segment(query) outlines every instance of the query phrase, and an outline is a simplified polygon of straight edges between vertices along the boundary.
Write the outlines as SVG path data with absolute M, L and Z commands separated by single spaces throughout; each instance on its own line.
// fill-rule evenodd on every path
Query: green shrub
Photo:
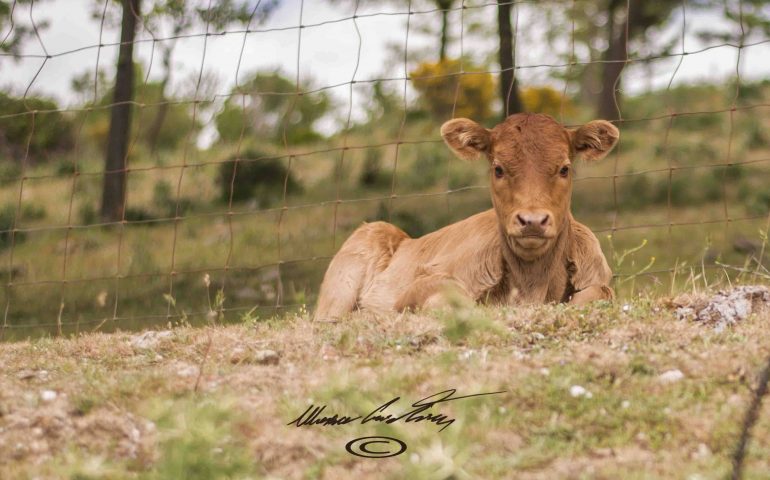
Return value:
M 0 119 L 0 155 L 6 155 L 20 163 L 26 156 L 30 163 L 48 159 L 51 154 L 69 150 L 74 146 L 73 128 L 71 118 L 57 111 L 58 105 L 52 100 L 36 97 L 16 98 L 0 92 L 0 116 L 7 116 Z M 32 111 L 41 111 L 33 115 Z
M 0 163 L 0 186 L 5 186 L 17 181 L 21 175 L 21 168 L 18 163 L 8 162 L 7 161 Z
M 0 248 L 6 248 L 10 246 L 12 242 L 12 236 L 14 238 L 14 242 L 17 244 L 23 241 L 25 237 L 23 232 L 16 232 L 15 237 L 13 236 L 11 231 L 14 227 L 16 215 L 16 207 L 12 204 L 7 204 L 0 209 Z
M 363 166 L 359 179 L 360 186 L 373 187 L 388 185 L 390 184 L 391 179 L 390 175 L 383 174 L 381 164 L 381 152 L 377 149 L 370 148 L 366 150 Z
M 219 136 L 222 141 L 233 143 L 239 142 L 241 138 L 265 140 L 283 144 L 284 138 L 290 144 L 308 143 L 323 140 L 323 135 L 316 130 L 316 123 L 329 113 L 334 107 L 333 98 L 325 91 L 319 91 L 297 95 L 296 92 L 313 90 L 312 84 L 307 82 L 296 85 L 294 80 L 278 72 L 258 72 L 232 90 L 231 95 L 214 119 Z
M 75 173 L 76 169 L 76 166 L 74 162 L 68 159 L 64 159 L 66 160 L 61 160 L 56 163 L 55 170 L 55 174 L 59 176 L 69 176 Z
M 716 172 L 712 172 L 712 174 L 702 176 L 699 185 L 702 199 L 706 201 L 716 201 L 721 199 L 723 194 L 722 178 L 717 177 Z
M 233 202 L 256 201 L 258 208 L 264 208 L 268 207 L 275 201 L 282 198 L 285 184 L 287 195 L 301 192 L 302 188 L 299 182 L 279 158 L 265 158 L 266 154 L 253 150 L 249 150 L 237 156 L 232 157 L 220 164 L 217 182 L 219 187 L 220 202 L 229 203 L 231 192 Z
M 47 212 L 44 206 L 31 203 L 23 203 L 21 210 L 21 217 L 25 220 L 40 220 L 46 218 Z
M 642 208 L 654 202 L 651 195 L 652 185 L 648 175 L 642 174 L 637 174 L 624 178 L 618 188 L 618 202 L 624 207 L 634 209 Z
M 755 194 L 752 199 L 748 202 L 747 209 L 751 215 L 759 215 L 768 214 L 770 211 L 770 191 L 760 191 Z
M 423 190 L 436 184 L 445 174 L 447 167 L 446 162 L 448 161 L 447 156 L 443 150 L 439 152 L 434 145 L 419 145 L 416 150 L 416 157 L 410 166 L 407 174 L 403 176 L 403 179 L 399 179 L 399 184 L 410 190 Z
M 126 207 L 124 214 L 125 220 L 132 222 L 143 222 L 157 219 L 157 216 L 148 210 L 144 208 L 140 207 Z
M 672 124 L 672 128 L 691 131 L 700 131 L 721 125 L 725 116 L 722 112 L 718 113 L 698 113 L 683 115 L 679 115 L 675 117 Z
M 94 205 L 90 203 L 81 203 L 78 209 L 78 215 L 82 224 L 85 225 L 91 225 L 97 223 L 99 220 L 99 215 Z

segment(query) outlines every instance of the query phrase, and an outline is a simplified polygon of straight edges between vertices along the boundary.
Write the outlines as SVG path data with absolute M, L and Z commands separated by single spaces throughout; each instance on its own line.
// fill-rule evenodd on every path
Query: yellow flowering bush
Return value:
M 521 90 L 521 98 L 525 111 L 536 113 L 544 113 L 552 116 L 558 119 L 562 114 L 562 103 L 564 106 L 563 115 L 569 115 L 574 113 L 574 106 L 571 101 L 560 92 L 553 88 L 548 86 L 541 87 L 526 87 Z
M 467 61 L 463 62 L 463 74 L 460 73 L 461 63 L 459 59 L 446 59 L 438 62 L 421 62 L 410 74 L 413 86 L 419 94 L 422 106 L 438 119 L 448 119 L 452 117 L 454 107 L 454 117 L 466 117 L 481 121 L 493 117 L 492 104 L 497 94 L 496 84 L 492 75 L 484 72 Z

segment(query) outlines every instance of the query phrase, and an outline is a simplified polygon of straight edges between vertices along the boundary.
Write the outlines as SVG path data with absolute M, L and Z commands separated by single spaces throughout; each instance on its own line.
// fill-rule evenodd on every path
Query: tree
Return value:
M 201 23 L 212 29 L 221 29 L 234 22 L 250 23 L 262 1 L 236 0 L 222 0 L 203 8 L 182 0 L 157 0 L 150 3 L 147 15 L 141 15 L 140 0 L 121 0 L 122 7 L 121 28 L 121 45 L 115 82 L 114 95 L 108 138 L 105 179 L 102 200 L 101 214 L 104 219 L 115 221 L 122 219 L 125 200 L 126 178 L 125 174 L 127 149 L 131 123 L 131 103 L 134 93 L 133 54 L 133 43 L 136 32 L 136 21 L 141 18 L 143 27 L 151 29 L 163 21 L 172 23 L 172 36 L 162 42 L 162 61 L 164 72 L 160 85 L 160 96 L 159 107 L 151 125 L 149 142 L 151 149 L 158 146 L 161 129 L 168 115 L 167 89 L 170 82 L 172 54 L 176 37 L 193 26 Z M 270 11 L 277 4 L 277 0 L 266 1 L 263 12 Z M 101 16 L 96 11 L 94 16 Z
M 763 39 L 770 36 L 770 0 L 693 0 L 693 7 L 721 11 L 724 18 L 732 25 L 728 31 L 715 31 L 711 29 L 704 29 L 697 32 L 699 37 L 708 41 L 719 41 L 736 45 L 750 41 Z
M 322 136 L 315 128 L 316 122 L 326 115 L 332 107 L 332 101 L 326 91 L 296 96 L 297 86 L 279 72 L 258 72 L 250 79 L 233 90 L 223 109 L 215 118 L 217 130 L 221 139 L 228 142 L 239 141 L 242 131 L 245 136 L 279 143 L 283 141 L 284 129 L 289 143 L 304 143 L 319 140 Z M 310 89 L 309 83 L 299 84 L 299 89 L 304 91 Z M 245 97 L 245 110 L 242 106 Z
M 134 73 L 133 50 L 136 27 L 136 21 L 140 14 L 140 0 L 121 0 L 122 8 L 121 43 L 118 56 L 113 102 L 111 113 L 105 162 L 105 172 L 102 197 L 101 214 L 103 221 L 119 221 L 123 219 L 126 185 L 126 166 L 129 140 L 131 131 L 132 102 L 134 95 Z
M 660 24 L 668 19 L 673 8 L 678 6 L 678 2 L 652 2 L 640 0 L 607 0 L 606 8 L 607 20 L 605 31 L 608 46 L 603 55 L 603 65 L 601 79 L 601 88 L 597 100 L 597 113 L 600 118 L 611 120 L 617 119 L 622 98 L 620 91 L 621 76 L 628 59 L 629 42 L 644 35 L 649 28 Z
M 446 59 L 446 50 L 448 43 L 448 30 L 449 26 L 448 21 L 448 14 L 453 5 L 456 0 L 434 0 L 436 4 L 437 8 L 441 9 L 442 18 L 440 38 L 440 42 L 439 59 L 442 61 Z
M 169 110 L 169 104 L 166 100 L 172 72 L 172 59 L 177 37 L 188 31 L 196 25 L 207 24 L 210 29 L 221 30 L 234 23 L 249 26 L 253 22 L 260 23 L 266 19 L 278 5 L 278 0 L 260 1 L 252 7 L 248 1 L 225 0 L 219 1 L 209 9 L 196 7 L 186 0 L 155 0 L 144 19 L 146 27 L 155 36 L 154 32 L 159 30 L 161 24 L 167 23 L 171 25 L 169 38 L 159 43 L 161 51 L 161 62 L 163 75 L 160 81 L 160 98 L 157 111 L 149 129 L 150 136 L 147 141 L 152 152 L 157 149 L 160 135 Z
M 503 119 L 509 115 L 523 111 L 514 69 L 515 62 L 514 57 L 515 53 L 513 49 L 511 21 L 511 4 L 506 0 L 498 0 L 498 24 L 499 46 L 499 62 L 501 70 L 500 79 L 500 91 L 502 103 L 502 115 Z
M 199 118 L 193 120 L 191 103 L 176 100 L 175 96 L 163 97 L 163 88 L 162 81 L 145 80 L 146 76 L 141 65 L 135 62 L 134 71 L 134 85 L 142 85 L 136 88 L 134 99 L 136 104 L 147 105 L 143 109 L 143 115 L 132 115 L 131 129 L 134 133 L 131 141 L 150 149 L 154 144 L 156 148 L 170 151 L 176 148 L 191 135 L 195 135 L 202 127 Z M 114 95 L 114 81 L 108 78 L 106 72 L 101 68 L 95 77 L 93 71 L 86 71 L 72 79 L 72 90 L 77 94 L 83 107 L 96 107 L 92 109 L 83 108 L 76 114 L 78 123 L 82 125 L 80 138 L 97 150 L 105 152 L 110 119 L 109 107 L 112 103 Z M 164 104 L 166 105 L 165 126 L 159 131 L 155 130 L 156 126 L 154 113 Z M 93 101 L 94 91 L 101 92 L 102 96 Z M 94 86 L 95 78 L 99 86 Z M 128 155 L 130 163 L 132 155 Z
M 38 21 L 33 25 L 22 24 L 16 21 L 16 9 L 21 6 L 31 5 L 33 0 L 0 0 L 0 52 L 5 53 L 9 53 L 17 58 L 20 53 L 20 49 L 21 45 L 25 39 L 34 35 L 35 28 L 39 30 L 47 27 L 48 23 L 44 21 Z

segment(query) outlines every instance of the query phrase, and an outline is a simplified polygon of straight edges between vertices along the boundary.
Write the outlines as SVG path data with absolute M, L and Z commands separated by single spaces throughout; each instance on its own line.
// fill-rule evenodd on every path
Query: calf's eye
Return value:
M 559 175 L 562 177 L 567 177 L 569 174 L 569 167 L 567 166 L 563 166 L 559 171 Z
M 504 171 L 502 167 L 500 166 L 495 166 L 494 169 L 494 174 L 497 179 L 502 178 L 504 175 Z

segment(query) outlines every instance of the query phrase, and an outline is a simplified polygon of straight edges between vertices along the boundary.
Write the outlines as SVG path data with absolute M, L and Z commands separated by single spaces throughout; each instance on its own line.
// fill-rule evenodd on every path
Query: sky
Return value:
M 345 111 L 350 110 L 354 119 L 361 116 L 368 99 L 367 84 L 353 84 L 351 105 L 351 81 L 359 82 L 379 78 L 399 78 L 389 83 L 404 91 L 404 64 L 395 60 L 389 44 L 407 45 L 410 53 L 422 50 L 437 51 L 437 35 L 424 33 L 419 27 L 426 24 L 439 25 L 441 15 L 437 12 L 408 16 L 405 7 L 391 2 L 362 2 L 366 6 L 358 10 L 359 18 L 352 20 L 356 1 L 284 0 L 265 23 L 250 27 L 257 30 L 246 35 L 242 32 L 179 39 L 175 50 L 172 79 L 172 92 L 193 99 L 196 80 L 202 68 L 208 78 L 215 79 L 206 91 L 198 91 L 198 98 L 227 95 L 236 83 L 256 71 L 279 69 L 289 78 L 298 78 L 317 87 L 326 87 Z M 25 57 L 17 61 L 6 57 L 0 58 L 0 88 L 21 95 L 29 88 L 30 92 L 54 97 L 64 106 L 75 106 L 81 99 L 72 92 L 71 79 L 77 75 L 100 68 L 113 71 L 118 48 L 113 45 L 100 48 L 100 22 L 92 18 L 92 12 L 104 3 L 96 0 L 48 0 L 36 3 L 30 16 L 37 22 L 45 21 L 50 25 L 40 31 L 40 41 L 30 40 L 24 46 L 24 55 L 52 55 L 53 58 Z M 726 80 L 735 76 L 737 49 L 725 46 L 694 54 L 655 61 L 649 69 L 630 65 L 624 79 L 624 89 L 630 93 L 667 86 L 681 57 L 682 63 L 672 83 Z M 514 15 L 514 22 L 522 32 L 517 45 L 517 65 L 526 67 L 516 72 L 521 84 L 549 84 L 563 90 L 563 85 L 549 77 L 552 66 L 532 67 L 564 63 L 558 50 L 550 47 L 537 27 L 541 15 L 535 6 L 524 4 Z M 466 4 L 487 6 L 450 13 L 451 37 L 449 55 L 470 54 L 479 58 L 489 57 L 495 52 L 496 6 L 482 0 L 475 0 Z M 747 80 L 770 76 L 770 43 L 743 48 L 741 59 L 741 76 Z M 705 26 L 727 28 L 721 18 L 689 9 L 685 25 L 685 52 L 710 46 L 697 38 L 695 32 Z M 157 54 L 153 57 L 153 41 L 139 41 L 136 46 L 136 57 L 154 80 L 162 74 Z M 654 34 L 662 38 L 682 36 L 681 12 L 676 12 L 668 28 Z M 119 41 L 119 29 L 108 24 L 102 33 L 101 43 L 110 44 Z M 469 33 L 471 19 L 493 31 Z M 322 127 L 332 131 L 341 122 L 339 118 Z M 152 38 L 146 30 L 140 30 L 138 38 L 144 40 Z M 18 12 L 24 21 L 30 18 L 29 9 Z M 204 144 L 212 140 L 210 131 L 202 140 Z M 408 101 L 414 100 L 411 91 L 407 88 Z M 202 26 L 193 33 L 205 33 Z

